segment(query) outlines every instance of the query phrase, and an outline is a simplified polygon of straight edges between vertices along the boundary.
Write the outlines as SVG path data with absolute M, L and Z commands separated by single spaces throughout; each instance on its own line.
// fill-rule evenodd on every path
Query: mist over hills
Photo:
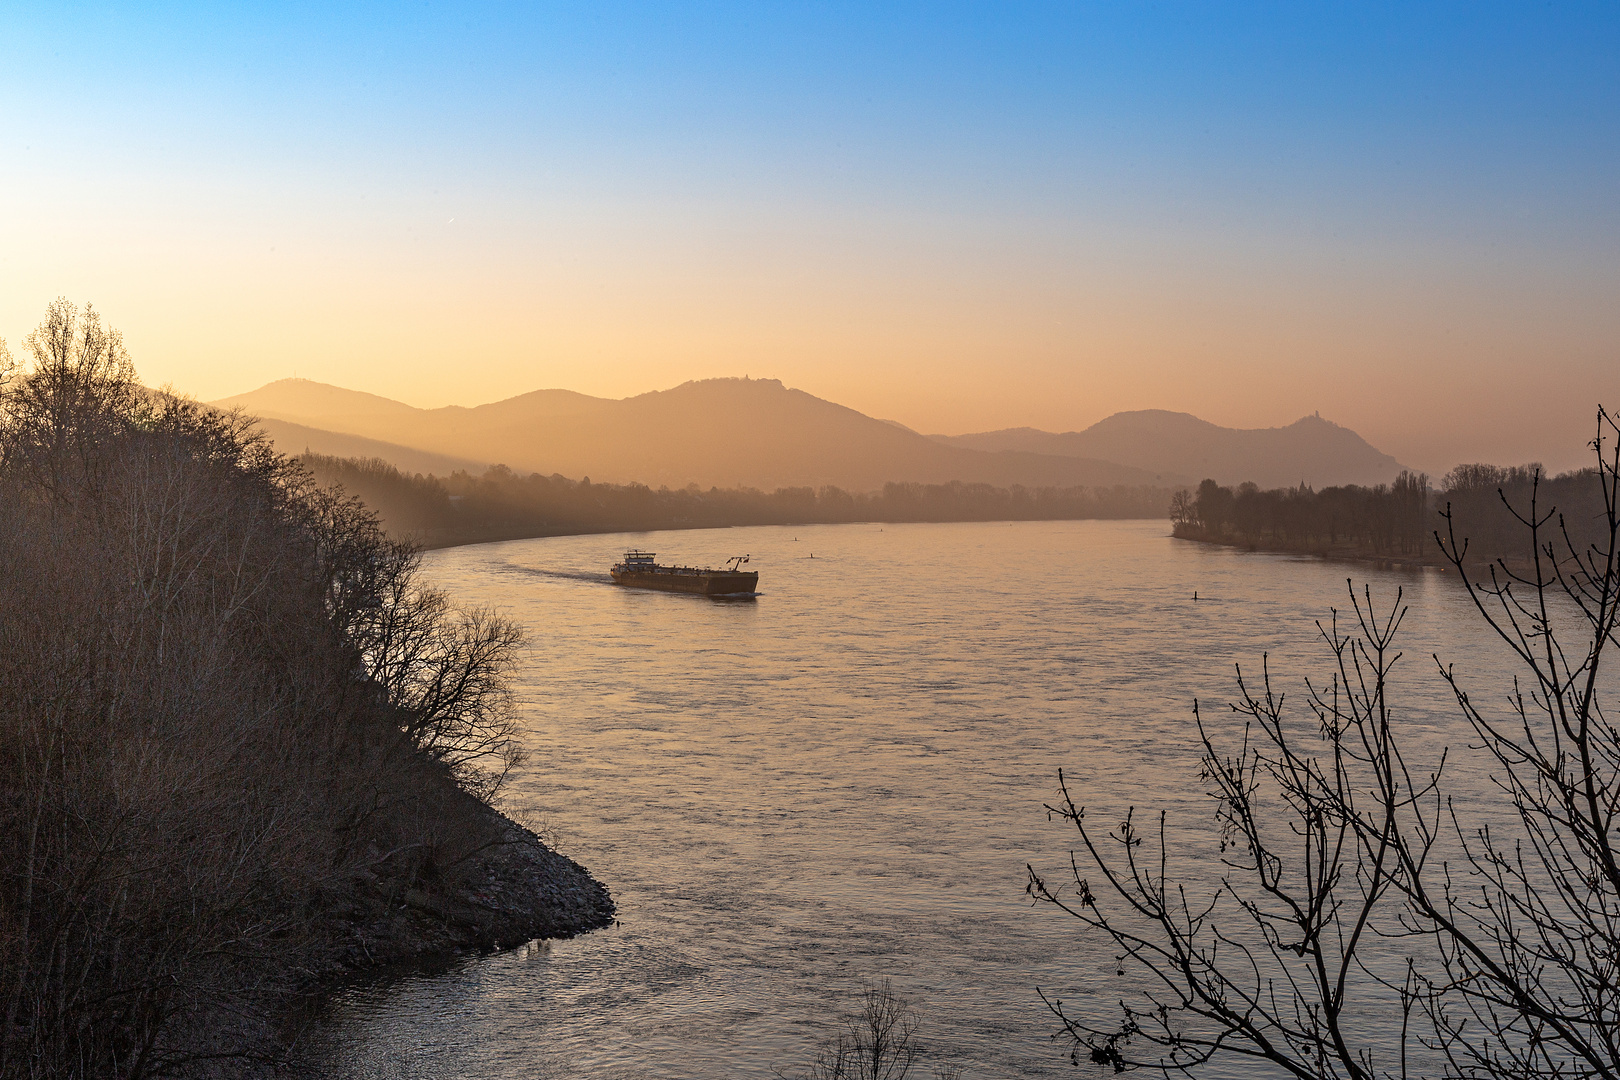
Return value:
M 304 452 L 348 458 L 374 458 L 386 461 L 405 472 L 447 476 L 459 470 L 481 473 L 490 463 L 427 451 L 416 448 L 272 418 L 259 417 L 258 424 L 282 452 L 293 455 Z
M 252 413 L 284 451 L 382 458 L 409 472 L 447 473 L 501 462 L 515 470 L 647 485 L 775 488 L 832 485 L 852 491 L 871 491 L 890 481 L 987 483 L 999 486 L 1180 486 L 1211 476 L 1224 484 L 1252 480 L 1264 486 L 1388 482 L 1402 467 L 1348 429 L 1311 416 L 1284 428 L 1246 431 L 1219 427 L 1187 414 L 1153 410 L 1117 414 L 1081 432 L 1052 433 L 1026 428 L 959 436 L 924 436 L 896 422 L 877 419 L 768 379 L 707 379 L 615 401 L 562 390 L 542 390 L 475 407 L 420 409 L 380 396 L 292 378 L 212 403 Z
M 1227 429 L 1188 414 L 1161 410 L 1119 412 L 1080 432 L 1052 433 L 1026 427 L 957 436 L 931 436 L 942 444 L 988 451 L 1010 451 L 1090 457 L 1125 462 L 1146 470 L 1211 478 L 1228 485 L 1252 480 L 1262 488 L 1289 487 L 1303 482 L 1315 488 L 1349 484 L 1373 485 L 1390 481 L 1404 468 L 1396 459 L 1375 449 L 1353 430 L 1312 415 L 1285 427 L 1260 429 Z
M 834 485 L 852 491 L 875 490 L 890 481 L 990 483 L 999 486 L 1172 486 L 1190 479 L 1088 457 L 948 446 L 902 427 L 764 379 L 710 379 L 620 400 L 597 398 L 565 390 L 543 390 L 480 406 L 419 409 L 376 396 L 303 380 L 285 380 L 212 404 L 304 428 L 284 450 L 338 453 L 310 432 L 323 431 L 466 460 L 505 464 L 519 472 L 557 473 L 607 482 L 761 488 Z M 383 448 L 375 456 L 394 460 Z

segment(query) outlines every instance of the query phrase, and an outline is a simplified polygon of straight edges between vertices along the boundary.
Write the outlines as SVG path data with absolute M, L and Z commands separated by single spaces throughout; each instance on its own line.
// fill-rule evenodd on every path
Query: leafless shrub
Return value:
M 905 1080 L 924 1051 L 916 1036 L 920 1021 L 917 1013 L 893 991 L 890 981 L 885 979 L 880 983 L 866 987 L 862 994 L 860 1009 L 844 1020 L 842 1031 L 818 1050 L 804 1076 L 808 1080 Z M 949 1063 L 937 1063 L 932 1070 L 936 1080 L 959 1080 L 961 1069 Z

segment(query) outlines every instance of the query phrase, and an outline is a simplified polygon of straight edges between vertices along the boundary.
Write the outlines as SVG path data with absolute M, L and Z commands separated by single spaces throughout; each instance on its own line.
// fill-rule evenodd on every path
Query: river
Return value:
M 1233 695 L 1232 664 L 1257 672 L 1264 652 L 1279 684 L 1298 694 L 1303 676 L 1328 671 L 1314 621 L 1347 604 L 1345 577 L 1370 584 L 1383 604 L 1401 587 L 1412 608 L 1403 636 L 1400 719 L 1414 740 L 1461 745 L 1456 707 L 1427 657 L 1438 649 L 1480 690 L 1503 691 L 1503 652 L 1486 637 L 1453 578 L 1434 570 L 1391 571 L 1177 542 L 1160 521 L 778 527 L 537 539 L 429 552 L 425 573 L 462 603 L 496 606 L 528 628 L 531 640 L 518 682 L 530 759 L 509 784 L 508 807 L 609 886 L 620 908 L 620 925 L 591 935 L 462 961 L 445 969 L 358 986 L 333 996 L 314 1044 L 320 1075 L 348 1078 L 763 1078 L 800 1069 L 869 982 L 886 978 L 917 1011 L 929 1062 L 950 1062 L 974 1078 L 1077 1076 L 1036 990 L 1093 1002 L 1117 992 L 1113 957 L 1060 912 L 1027 900 L 1025 863 L 1050 871 L 1065 866 L 1073 837 L 1045 814 L 1061 767 L 1097 812 L 1164 806 L 1187 831 L 1177 855 L 1207 860 L 1209 809 L 1199 796 L 1191 701 L 1218 706 Z M 757 600 L 732 602 L 614 588 L 604 571 L 628 545 L 659 551 L 661 560 L 711 564 L 747 552 L 761 576 Z

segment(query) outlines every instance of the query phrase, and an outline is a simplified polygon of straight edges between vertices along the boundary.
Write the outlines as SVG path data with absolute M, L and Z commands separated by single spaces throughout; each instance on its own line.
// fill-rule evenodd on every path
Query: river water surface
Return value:
M 1080 800 L 1114 815 L 1128 805 L 1166 809 L 1189 831 L 1177 854 L 1208 866 L 1209 806 L 1200 800 L 1191 701 L 1218 707 L 1232 696 L 1234 661 L 1256 672 L 1266 651 L 1278 683 L 1293 692 L 1328 669 L 1313 621 L 1346 606 L 1345 577 L 1369 583 L 1384 604 L 1402 587 L 1409 603 L 1401 717 L 1413 738 L 1459 745 L 1466 740 L 1428 653 L 1439 649 L 1480 691 L 1503 691 L 1503 653 L 1485 637 L 1453 578 L 1434 571 L 1387 571 L 1173 541 L 1162 521 L 784 527 L 539 539 L 430 552 L 425 573 L 462 603 L 496 606 L 528 628 L 532 644 L 519 679 L 530 760 L 510 784 L 509 808 L 608 885 L 620 908 L 620 925 L 591 935 L 463 961 L 448 969 L 351 989 L 333 997 L 316 1041 L 319 1074 L 347 1078 L 762 1078 L 799 1069 L 868 982 L 886 978 L 919 1012 L 930 1062 L 952 1062 L 971 1078 L 1080 1076 L 1036 990 L 1095 1004 L 1118 992 L 1113 956 L 1058 911 L 1028 902 L 1025 864 L 1052 872 L 1065 866 L 1073 837 L 1043 811 L 1064 768 Z M 758 599 L 739 603 L 614 588 L 604 571 L 627 546 L 657 550 L 662 560 L 712 564 L 746 552 L 761 575 Z

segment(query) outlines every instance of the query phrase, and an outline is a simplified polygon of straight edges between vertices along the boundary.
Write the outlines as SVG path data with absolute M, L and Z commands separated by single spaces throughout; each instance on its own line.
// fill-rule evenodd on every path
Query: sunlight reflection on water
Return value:
M 1476 684 L 1496 692 L 1501 655 L 1481 633 L 1453 580 L 1432 571 L 1392 571 L 1212 548 L 1170 539 L 1162 521 L 757 528 L 519 541 L 429 553 L 426 572 L 461 603 L 496 605 L 529 628 L 533 649 L 521 679 L 531 760 L 508 791 L 516 815 L 547 829 L 615 893 L 622 925 L 583 938 L 461 962 L 446 971 L 343 992 L 331 1001 L 317 1071 L 334 1077 L 765 1077 L 800 1066 L 866 980 L 888 977 L 923 1013 L 922 1039 L 932 1053 L 956 1060 L 968 1077 L 1075 1076 L 1035 987 L 1075 1000 L 1118 993 L 1110 953 L 1077 937 L 1072 922 L 1025 899 L 1025 862 L 1049 870 L 1066 865 L 1070 837 L 1043 812 L 1062 766 L 1084 799 L 1112 814 L 1129 805 L 1170 809 L 1198 841 L 1209 836 L 1192 740 L 1191 699 L 1221 706 L 1232 695 L 1232 663 L 1256 670 L 1265 651 L 1280 685 L 1298 692 L 1301 675 L 1326 671 L 1314 621 L 1345 602 L 1345 577 L 1371 583 L 1385 601 L 1402 585 L 1413 608 L 1404 636 L 1402 716 L 1413 739 L 1461 744 L 1456 710 L 1427 656 L 1437 648 Z M 740 605 L 611 587 L 603 571 L 629 545 L 711 565 L 746 551 L 761 574 L 759 601 Z

